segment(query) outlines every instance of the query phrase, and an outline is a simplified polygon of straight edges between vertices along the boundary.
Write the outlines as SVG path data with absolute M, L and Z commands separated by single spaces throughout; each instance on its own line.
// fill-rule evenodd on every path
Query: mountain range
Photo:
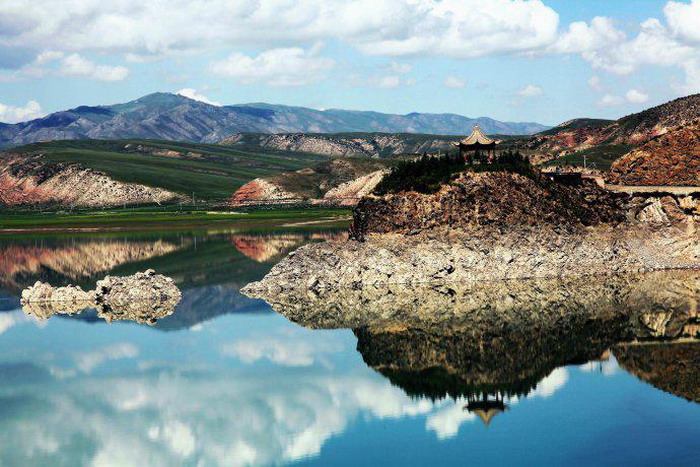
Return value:
M 422 133 L 444 135 L 459 135 L 468 133 L 476 123 L 488 134 L 529 135 L 551 128 L 538 123 L 501 122 L 487 117 L 471 118 L 454 114 L 411 113 L 406 115 L 385 114 L 377 112 L 334 109 L 325 110 L 259 103 L 224 106 L 215 106 L 172 93 L 154 93 L 126 103 L 103 106 L 82 106 L 54 113 L 42 118 L 15 124 L 0 124 L 0 147 L 8 147 L 40 141 L 75 139 L 119 139 L 138 138 L 213 143 L 237 133 L 249 132 L 270 133 L 308 132 L 315 133 L 357 132 Z

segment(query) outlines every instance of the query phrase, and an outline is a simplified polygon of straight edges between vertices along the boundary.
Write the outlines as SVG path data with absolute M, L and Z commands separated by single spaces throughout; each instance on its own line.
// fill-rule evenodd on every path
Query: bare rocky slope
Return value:
M 493 173 L 465 173 L 434 194 L 401 193 L 382 197 L 364 198 L 356 208 L 351 233 L 353 239 L 343 244 L 304 246 L 275 266 L 262 282 L 251 287 L 282 288 L 304 287 L 312 290 L 347 286 L 360 287 L 376 284 L 515 279 L 539 277 L 561 277 L 671 269 L 700 269 L 700 235 L 694 226 L 700 218 L 700 197 L 635 197 L 607 192 L 588 180 L 576 186 L 563 185 L 538 175 L 527 177 L 517 174 Z
M 251 134 L 242 133 L 225 138 L 219 143 L 227 145 L 241 145 L 258 147 L 264 149 L 271 149 L 324 155 L 330 157 L 388 157 L 406 154 L 421 154 L 425 152 L 431 153 L 452 148 L 452 143 L 459 140 L 460 136 L 448 136 L 405 134 L 367 133 L 317 134 L 298 133 L 280 134 Z M 469 127 L 461 130 L 468 131 Z
M 638 146 L 666 132 L 671 128 L 690 124 L 700 117 L 700 94 L 693 94 L 613 121 L 594 119 L 579 119 L 565 122 L 558 126 L 518 141 L 516 147 L 532 151 L 536 160 L 547 160 L 600 145 L 625 145 Z
M 128 204 L 138 204 L 172 202 L 180 199 L 180 195 L 160 188 L 156 188 L 134 183 L 127 183 L 115 180 L 104 173 L 87 168 L 75 163 L 57 163 L 44 161 L 40 156 L 23 156 L 4 153 L 0 158 L 0 204 L 15 205 L 49 204 L 65 206 L 99 207 Z
M 700 119 L 693 123 L 675 128 L 651 140 L 614 162 L 609 178 L 610 183 L 628 185 L 673 185 L 700 186 Z
M 269 177 L 255 179 L 237 190 L 230 201 L 233 206 L 252 204 L 262 201 L 283 201 L 316 200 L 336 201 L 341 204 L 356 204 L 358 199 L 370 193 L 383 177 L 388 165 L 382 161 L 353 159 L 335 159 L 312 167 Z

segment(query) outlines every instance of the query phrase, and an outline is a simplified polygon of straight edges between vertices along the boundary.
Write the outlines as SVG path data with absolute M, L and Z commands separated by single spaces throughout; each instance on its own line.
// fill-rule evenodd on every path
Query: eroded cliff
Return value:
M 180 199 L 180 195 L 160 188 L 149 187 L 141 184 L 121 182 L 110 177 L 104 173 L 90 169 L 74 163 L 58 163 L 46 161 L 40 156 L 24 156 L 5 153 L 0 156 L 0 204 L 15 205 L 50 204 L 64 206 L 87 207 L 99 207 L 129 204 L 141 204 L 171 202 Z

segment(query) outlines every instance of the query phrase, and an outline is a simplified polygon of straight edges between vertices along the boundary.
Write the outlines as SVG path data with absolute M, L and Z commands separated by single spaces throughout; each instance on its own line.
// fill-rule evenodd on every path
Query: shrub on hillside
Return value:
M 375 188 L 374 193 L 381 195 L 389 193 L 395 193 L 403 191 L 414 191 L 427 194 L 437 192 L 443 184 L 449 183 L 455 174 L 466 171 L 483 172 L 500 171 L 520 173 L 524 175 L 533 174 L 528 158 L 518 152 L 504 151 L 496 156 L 492 164 L 485 163 L 482 157 L 477 154 L 475 159 L 481 162 L 471 165 L 466 165 L 463 159 L 457 154 L 449 154 L 439 157 L 425 155 L 417 159 L 400 161 L 392 170 Z

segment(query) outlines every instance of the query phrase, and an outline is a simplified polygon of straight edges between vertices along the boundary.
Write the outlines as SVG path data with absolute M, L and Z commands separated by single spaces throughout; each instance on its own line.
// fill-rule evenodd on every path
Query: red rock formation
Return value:
M 609 179 L 609 183 L 627 185 L 667 185 L 700 186 L 700 121 L 692 124 L 676 128 L 650 141 L 614 162 Z

